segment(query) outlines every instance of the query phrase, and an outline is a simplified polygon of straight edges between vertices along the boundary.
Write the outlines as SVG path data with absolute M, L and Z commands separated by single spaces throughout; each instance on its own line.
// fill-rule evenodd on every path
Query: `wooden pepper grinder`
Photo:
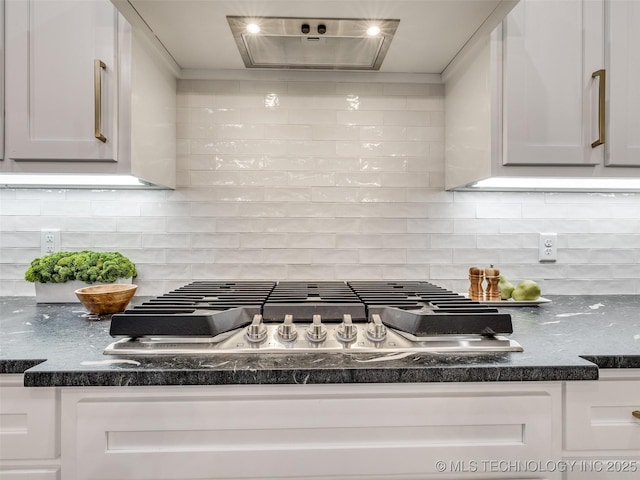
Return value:
M 497 269 L 495 269 L 492 264 L 490 267 L 485 269 L 485 277 L 487 281 L 487 286 L 486 290 L 485 297 L 487 301 L 501 301 L 501 296 L 500 289 L 498 284 L 499 280 L 500 271 Z
M 469 297 L 470 299 L 476 301 L 480 301 L 484 300 L 484 291 L 483 287 L 484 275 L 483 271 L 480 268 L 472 267 L 469 270 L 469 282 L 470 280 Z

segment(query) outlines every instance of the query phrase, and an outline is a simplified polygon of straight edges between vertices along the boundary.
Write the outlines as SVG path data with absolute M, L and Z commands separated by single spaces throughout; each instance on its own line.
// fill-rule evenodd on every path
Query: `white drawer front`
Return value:
M 278 478 L 375 476 L 379 478 L 403 478 L 410 475 L 438 474 L 436 460 L 444 461 L 449 474 L 454 466 L 461 469 L 470 467 L 471 461 L 488 461 L 554 459 L 552 440 L 554 426 L 552 396 L 542 392 L 530 395 L 512 394 L 486 395 L 476 392 L 460 396 L 395 396 L 391 398 L 324 396 L 319 398 L 249 397 L 183 397 L 87 399 L 78 402 L 75 409 L 77 424 L 74 434 L 77 479 L 115 479 L 248 478 Z
M 565 421 L 565 449 L 570 450 L 628 451 L 633 455 L 640 455 L 640 419 L 634 417 L 631 412 L 640 410 L 640 380 L 602 380 L 595 382 L 580 382 L 568 383 L 566 388 Z
M 1 375 L 0 380 L 0 460 L 8 460 L 56 458 L 59 454 L 59 419 L 55 388 L 27 388 L 23 386 L 23 375 Z
M 53 469 L 30 469 L 8 470 L 0 470 L 0 479 L 3 480 L 61 480 L 60 469 L 57 468 Z

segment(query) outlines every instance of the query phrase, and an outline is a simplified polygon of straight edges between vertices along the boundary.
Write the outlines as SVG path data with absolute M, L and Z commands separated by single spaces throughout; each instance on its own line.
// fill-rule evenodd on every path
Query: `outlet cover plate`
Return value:
M 539 261 L 547 263 L 548 262 L 557 262 L 557 233 L 540 233 L 539 240 Z
M 44 255 L 60 251 L 60 229 L 41 229 L 41 254 Z

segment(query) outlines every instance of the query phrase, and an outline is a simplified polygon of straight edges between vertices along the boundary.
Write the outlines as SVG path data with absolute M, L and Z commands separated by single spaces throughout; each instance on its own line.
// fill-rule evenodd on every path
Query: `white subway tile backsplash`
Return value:
M 215 251 L 215 263 L 224 264 L 224 263 L 239 264 L 250 264 L 263 263 L 266 250 L 264 249 L 221 249 Z
M 239 247 L 242 249 L 254 249 L 275 248 L 279 248 L 286 244 L 290 236 L 285 233 L 244 233 L 239 236 Z M 233 247 L 233 245 L 229 245 L 229 247 Z
M 383 267 L 380 265 L 369 265 L 357 264 L 339 264 L 335 265 L 335 278 L 341 280 L 360 280 L 381 279 L 383 274 Z
M 331 281 L 336 279 L 336 275 L 334 267 L 329 265 L 321 265 L 314 264 L 310 265 L 298 265 L 287 267 L 286 277 L 279 277 L 280 278 L 288 278 L 292 280 L 310 280 L 314 281 L 323 280 L 327 280 Z M 277 277 L 271 277 L 274 278 L 279 278 Z
M 190 241 L 190 245 L 185 245 L 185 248 L 196 248 L 205 249 L 226 248 L 231 249 L 241 247 L 240 240 L 245 234 L 233 233 L 195 233 L 191 235 Z
M 314 205 L 310 203 L 312 198 L 312 192 L 311 188 L 290 187 L 275 187 L 266 189 L 264 193 L 264 201 L 286 202 L 289 204 L 289 208 L 292 208 L 291 203 L 300 203 L 304 205 Z
M 40 232 L 0 232 L 0 244 L 3 250 L 6 248 L 16 248 L 35 247 L 40 248 Z M 29 262 L 33 259 L 29 258 Z M 26 258 L 24 262 L 28 262 Z
M 310 125 L 312 133 L 312 139 L 317 140 L 350 140 L 354 141 L 360 139 L 360 129 L 362 127 L 355 125 L 346 125 L 324 124 L 314 124 L 316 123 Z
M 306 109 L 293 109 L 288 111 L 288 124 L 295 125 L 309 125 L 313 126 L 320 125 L 328 125 L 334 127 L 337 125 L 337 112 L 330 110 L 320 110 L 310 111 Z
M 638 264 L 640 260 L 637 249 L 621 249 L 623 248 L 616 249 L 609 248 L 605 249 L 590 249 L 587 254 L 588 256 L 588 261 L 593 264 Z
M 482 236 L 468 235 L 435 234 L 431 234 L 430 237 L 431 246 L 435 248 L 464 248 L 471 249 L 477 247 L 484 248 L 480 246 Z
M 104 201 L 92 201 L 90 205 L 90 214 L 93 216 L 108 216 L 112 217 L 129 216 L 140 216 L 140 204 L 136 202 L 116 201 Z
M 363 172 L 350 172 L 348 173 L 336 173 L 334 176 L 335 184 L 340 187 L 350 187 L 354 186 L 359 187 L 381 187 L 382 185 L 381 175 L 377 173 Z
M 290 265 L 299 265 L 297 264 L 307 265 L 317 263 L 322 263 L 333 264 L 337 262 L 343 263 L 350 260 L 339 254 L 343 253 L 339 250 L 331 250 L 326 254 L 322 254 L 323 250 L 316 248 L 310 248 L 306 249 L 300 248 L 288 248 L 286 249 L 269 249 L 265 250 L 265 260 L 269 263 L 282 263 Z
M 384 187 L 411 188 L 415 188 L 419 187 L 424 188 L 429 188 L 429 173 L 409 172 L 406 173 L 402 172 L 382 172 L 382 183 Z
M 423 219 L 407 219 L 407 233 L 453 233 L 454 228 L 453 219 L 430 219 L 427 218 Z
M 170 202 L 166 201 L 164 202 L 142 203 L 140 205 L 140 212 L 141 216 L 155 216 L 162 217 L 183 216 L 187 216 L 192 213 L 192 204 L 187 202 Z
M 431 126 L 431 117 L 429 112 L 423 111 L 405 111 L 384 111 L 382 121 L 378 124 L 389 125 L 412 126 L 419 126 L 426 127 Z
M 428 266 L 407 264 L 408 265 L 387 265 L 383 266 L 381 278 L 387 280 L 395 280 L 402 279 L 419 280 L 424 281 L 429 279 L 428 270 Z
M 226 202 L 252 202 L 265 200 L 265 196 L 266 196 L 264 188 L 258 187 L 234 187 L 226 186 L 223 188 L 219 188 L 211 192 L 216 200 Z
M 14 229 L 9 231 L 38 231 L 44 228 L 51 229 L 58 229 L 65 223 L 68 218 L 55 216 L 50 217 L 36 216 L 13 216 L 11 217 L 3 217 L 9 219 L 13 225 Z
M 408 263 L 413 264 L 429 265 L 442 263 L 449 264 L 453 262 L 454 254 L 454 250 L 445 248 L 431 248 L 429 249 L 411 249 L 407 251 L 407 259 Z M 455 252 L 459 252 L 456 249 Z
M 62 248 L 76 250 L 88 248 L 122 251 L 138 264 L 139 295 L 156 295 L 194 280 L 211 279 L 326 280 L 343 279 L 427 279 L 446 288 L 466 292 L 468 267 L 495 264 L 513 281 L 530 277 L 541 283 L 544 293 L 640 293 L 640 195 L 632 193 L 444 192 L 444 86 L 439 84 L 322 81 L 328 76 L 316 76 L 313 81 L 243 80 L 179 80 L 177 100 L 177 190 L 0 190 L 0 295 L 33 295 L 33 287 L 21 278 L 31 259 L 40 255 L 40 229 L 61 228 Z M 538 263 L 538 233 L 558 232 L 558 261 L 552 265 Z
M 138 271 L 138 276 L 140 279 L 149 278 L 156 278 L 168 280 L 180 280 L 184 283 L 191 281 L 192 275 L 191 264 L 175 264 L 167 263 L 165 264 L 144 264 L 136 268 Z
M 334 173 L 326 172 L 311 172 L 297 171 L 288 173 L 288 184 L 296 187 L 303 186 L 328 186 L 335 185 Z
M 165 218 L 159 217 L 121 217 L 117 219 L 116 226 L 116 231 L 121 232 L 161 233 L 166 231 L 166 223 Z
M 217 223 L 223 221 L 215 217 L 168 217 L 166 220 L 166 231 L 170 233 L 209 232 L 213 232 L 217 231 Z
M 336 217 L 336 205 L 325 203 L 312 203 L 294 202 L 292 203 L 285 203 L 285 216 L 290 217 L 304 217 L 327 218 Z
M 375 234 L 378 233 L 388 233 L 392 234 L 397 233 L 403 233 L 407 232 L 407 219 L 376 218 L 363 218 L 359 220 L 362 232 Z M 352 222 L 352 219 L 345 219 L 344 222 Z
M 264 134 L 265 138 L 284 140 L 325 140 L 325 138 L 319 138 L 314 135 L 314 128 L 310 125 L 293 125 L 289 124 L 283 125 L 276 124 L 272 125 L 264 125 Z
M 381 125 L 383 124 L 383 111 L 355 110 L 345 110 L 343 111 L 337 111 L 336 121 L 338 126 L 343 125 L 356 125 L 360 126 Z
M 41 214 L 41 205 L 39 200 L 23 200 L 3 199 L 0 203 L 0 215 L 5 216 L 19 215 L 20 216 L 31 215 L 36 216 Z
M 220 232 L 229 233 L 257 232 L 264 231 L 264 225 L 267 220 L 256 218 L 220 218 L 216 220 L 216 231 Z M 269 221 L 273 221 L 270 218 Z
M 588 231 L 591 233 L 606 233 L 617 232 L 623 234 L 640 234 L 640 219 L 597 219 L 589 221 L 589 227 Z
M 158 248 L 179 249 L 186 249 L 197 246 L 191 244 L 189 234 L 171 233 L 156 234 L 151 233 L 147 234 L 143 234 L 141 246 L 148 249 Z M 135 262 L 135 258 L 131 259 Z
M 406 202 L 407 200 L 406 191 L 401 188 L 361 188 L 356 191 L 356 201 L 367 203 L 375 203 L 379 202 L 386 203 L 391 203 Z
M 241 217 L 257 217 L 261 218 L 276 217 L 282 217 L 286 216 L 287 212 L 285 203 L 266 203 L 259 205 L 251 204 L 246 202 L 238 204 L 237 215 Z
M 340 233 L 336 235 L 336 247 L 341 248 L 350 248 L 354 249 L 367 248 L 377 248 L 379 249 L 385 246 L 384 241 L 385 236 L 366 233 L 344 234 Z
M 363 249 L 358 251 L 359 257 L 359 263 L 366 264 L 376 264 L 380 265 L 395 264 L 405 264 L 409 261 L 406 250 L 402 249 Z
M 339 264 L 357 264 L 359 261 L 359 251 L 355 249 L 324 249 L 318 248 L 310 251 L 310 255 L 312 263 L 317 264 L 328 264 L 332 265 Z
M 385 234 L 381 236 L 384 248 L 396 248 L 419 249 L 429 248 L 430 240 L 429 236 L 421 234 Z
M 383 84 L 383 94 L 390 96 L 402 96 L 419 97 L 430 96 L 432 91 L 432 86 L 429 84 L 405 83 L 397 83 L 392 84 Z M 445 95 L 441 94 L 437 96 L 443 97 Z M 413 97 L 410 101 L 414 101 Z

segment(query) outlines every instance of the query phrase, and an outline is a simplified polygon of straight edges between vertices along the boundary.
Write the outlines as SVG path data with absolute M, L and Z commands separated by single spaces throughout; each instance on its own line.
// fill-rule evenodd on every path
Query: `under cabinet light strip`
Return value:
M 640 191 L 640 178 L 556 178 L 534 177 L 493 177 L 468 185 L 469 190 L 502 190 L 541 191 Z
M 81 175 L 77 174 L 73 175 L 59 174 L 0 174 L 0 188 L 33 187 L 138 187 L 149 186 L 149 184 L 144 182 L 137 178 L 129 175 Z

